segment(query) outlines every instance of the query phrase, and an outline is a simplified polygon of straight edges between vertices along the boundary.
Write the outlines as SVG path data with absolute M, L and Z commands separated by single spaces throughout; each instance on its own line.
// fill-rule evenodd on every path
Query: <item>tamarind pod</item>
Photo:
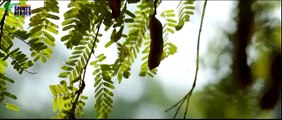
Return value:
M 108 3 L 109 1 L 109 5 L 112 12 L 112 17 L 116 20 L 120 15 L 121 10 L 120 12 L 121 5 L 121 1 L 119 0 L 109 0 Z
M 270 69 L 270 77 L 269 81 L 270 83 L 269 87 L 263 95 L 260 102 L 260 106 L 261 108 L 266 110 L 269 109 L 271 110 L 272 109 L 275 107 L 279 100 L 279 96 L 281 93 L 281 79 L 282 77 L 281 72 L 282 68 L 281 70 L 282 62 L 281 64 L 282 58 L 282 57 L 280 53 L 275 53 L 273 56 L 273 58 Z
M 152 16 L 149 23 L 150 37 L 151 38 L 150 49 L 148 61 L 148 66 L 150 70 L 151 70 L 159 66 L 161 59 L 163 51 L 163 42 L 162 29 L 163 31 L 162 25 L 158 19 L 154 16 Z

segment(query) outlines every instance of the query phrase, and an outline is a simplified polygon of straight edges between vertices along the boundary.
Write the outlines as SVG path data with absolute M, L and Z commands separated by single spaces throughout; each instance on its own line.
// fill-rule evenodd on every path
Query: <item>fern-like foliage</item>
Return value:
M 178 7 L 178 18 L 179 18 L 177 26 L 175 27 L 177 31 L 181 30 L 185 23 L 185 22 L 189 22 L 190 20 L 190 16 L 194 14 L 195 7 L 194 6 L 194 0 L 184 0 L 186 1 L 182 1 L 178 4 L 177 9 Z
M 57 31 L 58 26 L 49 20 L 59 20 L 59 17 L 52 13 L 59 13 L 58 1 L 54 0 L 44 0 L 44 6 L 31 10 L 32 14 L 36 14 L 30 18 L 30 22 L 29 24 L 31 28 L 29 32 L 31 34 L 30 38 L 27 43 L 31 48 L 31 52 L 32 50 L 31 56 L 35 58 L 34 59 L 35 62 L 39 60 L 39 59 L 43 62 L 45 63 L 47 59 L 51 57 L 52 51 L 51 46 L 55 46 L 55 38 L 51 35 L 54 34 L 58 34 L 58 29 Z
M 19 33 L 18 32 L 18 30 L 23 29 L 23 22 L 24 22 L 22 17 L 18 17 L 14 16 L 12 12 L 10 10 L 2 8 L 0 8 L 1 21 L 2 19 L 3 21 L 4 22 L 0 25 L 4 27 L 2 29 L 1 27 L 1 32 L 3 32 L 3 34 L 1 34 L 1 39 L 0 43 L 1 53 L 3 55 L 2 60 L 3 61 L 7 60 L 9 57 L 12 61 L 11 60 L 11 65 L 13 65 L 13 68 L 19 72 L 20 74 L 27 69 L 33 65 L 33 62 L 30 60 L 29 59 L 26 54 L 23 53 L 20 49 L 21 48 L 12 48 L 14 44 L 13 45 L 13 41 L 15 38 L 15 34 Z M 10 3 L 8 2 L 4 5 L 9 6 Z
M 14 80 L 13 80 L 5 75 L 5 69 L 8 65 L 6 61 L 4 61 L 0 60 L 0 102 L 1 104 L 4 103 L 5 107 L 9 109 L 11 109 L 17 111 L 19 110 L 19 106 L 18 108 L 16 105 L 9 103 L 5 101 L 6 99 L 4 98 L 10 98 L 16 100 L 17 98 L 14 94 L 8 91 L 6 86 L 8 82 L 9 83 L 14 83 Z M 0 54 L 1 57 L 3 55 L 1 54 Z
M 69 115 L 75 114 L 75 117 L 80 117 L 82 114 L 82 106 L 84 105 L 82 100 L 83 98 L 82 96 L 78 96 L 79 91 L 81 87 L 82 86 L 77 87 L 73 84 L 79 82 L 80 86 L 84 78 L 83 75 L 86 69 L 87 63 L 90 59 L 91 49 L 93 49 L 94 43 L 94 37 L 86 37 L 81 40 L 80 45 L 75 46 L 73 51 L 72 54 L 65 63 L 65 65 L 61 67 L 64 72 L 60 73 L 59 77 L 64 79 L 68 79 L 69 83 L 69 85 L 67 85 L 68 91 L 72 96 L 67 98 L 68 99 L 63 99 L 63 103 L 65 104 L 59 104 L 57 103 L 60 109 L 57 117 L 60 118 L 64 118 L 69 117 Z M 56 108 L 56 101 L 54 101 L 54 108 Z M 75 104 L 76 107 L 77 105 L 76 109 L 73 110 Z M 63 80 L 64 85 L 66 84 L 65 80 Z M 76 99 L 79 101 L 75 103 Z
M 17 99 L 17 97 L 13 94 L 9 92 L 8 91 L 6 85 L 8 83 L 14 83 L 14 80 L 10 79 L 5 73 L 5 69 L 10 65 L 21 75 L 24 71 L 30 73 L 27 69 L 33 65 L 33 63 L 26 54 L 22 52 L 21 48 L 14 47 L 14 40 L 17 38 L 24 40 L 28 38 L 29 34 L 25 33 L 27 32 L 22 30 L 23 29 L 24 17 L 22 16 L 16 16 L 12 13 L 11 9 L 15 4 L 10 2 L 12 1 L 10 0 L 6 0 L 0 2 L 2 6 L 0 8 L 0 20 L 1 20 L 0 24 L 1 28 L 0 37 L 0 104 L 4 103 L 5 107 L 12 110 L 18 111 L 19 107 L 13 104 L 5 102 L 5 98 L 9 97 L 7 98 Z M 27 0 L 20 0 L 18 4 L 19 5 L 25 4 Z M 10 62 L 9 64 L 8 62 L 8 58 Z
M 137 7 L 138 9 L 135 13 L 136 17 L 135 17 L 133 22 L 129 24 L 129 28 L 130 30 L 128 33 L 127 37 L 123 43 L 118 43 L 118 58 L 115 62 L 113 66 L 114 71 L 113 75 L 117 75 L 118 81 L 121 82 L 122 78 L 129 78 L 130 74 L 131 66 L 135 60 L 137 56 L 137 55 L 140 51 L 144 38 L 148 26 L 149 16 L 152 11 L 152 10 L 149 5 L 146 1 L 142 1 Z
M 68 6 L 70 9 L 64 15 L 65 20 L 64 21 L 62 24 L 63 28 L 63 31 L 68 31 L 68 34 L 62 37 L 61 40 L 61 41 L 65 42 L 66 47 L 69 48 L 74 48 L 72 47 L 78 45 L 83 41 L 81 41 L 84 35 L 92 32 L 92 25 L 95 24 L 97 24 L 97 21 L 94 23 L 93 19 L 94 20 L 100 12 L 104 10 L 103 6 L 96 4 L 101 4 L 99 3 L 104 1 L 96 2 L 92 3 L 87 0 L 72 0 Z M 92 8 L 94 6 L 100 6 L 102 10 L 97 11 L 93 11 Z M 95 15 L 96 13 L 96 17 Z
M 72 51 L 71 55 L 61 67 L 62 71 L 58 76 L 63 80 L 58 84 L 49 86 L 54 98 L 53 110 L 58 112 L 56 118 L 74 118 L 83 116 L 83 107 L 88 96 L 82 95 L 85 85 L 85 75 L 88 64 L 95 68 L 93 73 L 94 79 L 95 108 L 97 118 L 109 118 L 113 107 L 113 91 L 115 87 L 113 78 L 117 77 L 119 83 L 125 78 L 129 78 L 132 65 L 140 52 L 143 54 L 140 76 L 153 76 L 157 73 L 157 69 L 149 70 L 147 61 L 151 42 L 148 31 L 150 17 L 155 9 L 152 1 L 144 0 L 135 0 L 121 1 L 120 12 L 119 17 L 113 18 L 111 9 L 107 0 L 96 0 L 92 1 L 84 0 L 71 0 L 68 5 L 69 9 L 64 15 L 64 20 L 62 23 L 62 30 L 69 32 L 60 39 L 64 42 L 65 46 Z M 14 16 L 11 10 L 12 7 L 11 0 L 5 0 L 0 2 L 5 7 L 0 7 L 1 28 L 0 43 L 0 102 L 4 104 L 8 109 L 18 110 L 18 107 L 10 103 L 5 102 L 5 97 L 16 99 L 16 96 L 9 92 L 6 87 L 7 83 L 15 82 L 5 74 L 5 69 L 10 65 L 20 74 L 27 72 L 32 73 L 26 70 L 39 60 L 45 62 L 51 57 L 52 51 L 52 47 L 55 46 L 55 39 L 54 34 L 58 34 L 58 25 L 52 21 L 60 19 L 56 14 L 59 13 L 59 9 L 57 0 L 44 0 L 44 6 L 31 10 L 33 15 L 30 19 L 29 27 L 29 31 L 23 30 L 24 17 L 20 16 Z M 187 0 L 178 4 L 178 16 L 176 16 L 174 10 L 166 10 L 159 15 L 164 18 L 163 27 L 164 48 L 163 49 L 162 60 L 176 53 L 177 47 L 169 41 L 169 34 L 173 34 L 176 30 L 180 30 L 189 19 L 194 9 L 194 0 Z M 101 41 L 97 38 L 103 35 L 98 32 L 103 24 L 105 31 L 112 30 L 110 38 L 105 45 L 106 49 L 114 43 L 117 45 L 118 57 L 114 63 L 105 64 L 103 62 L 107 57 L 103 54 L 98 55 L 95 60 L 90 63 L 90 58 L 95 55 L 97 44 Z M 14 47 L 14 42 L 15 38 L 21 41 L 30 48 L 32 60 L 20 48 Z M 137 9 L 134 14 L 127 8 L 128 4 L 138 4 Z M 130 29 L 127 34 L 123 33 L 126 28 Z M 20 0 L 20 4 L 25 4 L 26 0 Z M 146 47 L 141 51 L 142 46 Z M 6 61 L 10 59 L 10 63 Z M 161 3 L 159 0 L 156 2 Z
M 71 111 L 73 104 L 73 99 L 71 99 L 75 97 L 75 92 L 72 91 L 77 91 L 77 88 L 72 88 L 67 86 L 67 82 L 63 80 L 59 83 L 61 84 L 54 85 L 50 85 L 49 87 L 53 95 L 53 111 L 57 111 L 58 109 L 59 113 L 53 118 L 67 118 Z M 77 117 L 81 117 L 84 113 L 82 111 L 85 104 L 84 100 L 87 100 L 87 96 L 80 96 L 80 97 L 76 105 L 75 114 Z
M 106 6 L 105 1 L 97 1 L 91 2 L 84 0 L 86 1 L 71 1 L 69 5 L 68 5 L 71 9 L 64 14 L 65 18 L 63 25 L 64 26 L 63 30 L 67 30 L 70 32 L 61 38 L 62 41 L 64 41 L 67 48 L 72 48 L 73 51 L 71 55 L 65 63 L 65 65 L 61 67 L 63 71 L 59 76 L 60 78 L 68 79 L 69 83 L 67 86 L 68 90 L 72 95 L 70 98 L 64 100 L 63 104 L 57 104 L 57 105 L 61 105 L 57 108 L 61 108 L 57 117 L 62 118 L 74 118 L 82 116 L 82 106 L 84 105 L 82 99 L 86 98 L 81 95 L 85 85 L 84 81 L 85 77 L 85 74 L 87 66 L 92 54 L 94 54 L 94 49 L 99 41 L 98 36 L 102 36 L 99 34 L 99 30 L 104 18 L 106 12 L 104 11 Z M 99 6 L 103 8 L 97 8 L 93 9 L 93 6 Z M 77 87 L 73 84 L 79 82 L 79 86 Z M 54 99 L 54 109 L 56 106 L 56 102 Z M 98 32 L 94 32 L 97 28 Z
M 74 51 L 72 53 L 71 57 L 69 57 L 64 66 L 60 68 L 65 71 L 60 73 L 59 77 L 64 79 L 68 79 L 70 85 L 66 85 L 66 80 L 64 80 L 60 83 L 65 86 L 67 89 L 68 94 L 71 95 L 71 96 L 61 100 L 63 104 L 56 103 L 56 99 L 54 99 L 54 110 L 57 110 L 56 107 L 60 108 L 58 113 L 57 116 L 59 118 L 66 118 L 75 113 L 75 117 L 80 117 L 82 114 L 82 105 L 85 105 L 83 104 L 79 104 L 83 102 L 81 96 L 78 98 L 78 102 L 74 103 L 75 99 L 79 96 L 77 96 L 80 86 L 77 87 L 73 84 L 79 82 L 83 81 L 82 75 L 83 77 L 83 72 L 85 72 L 86 61 L 88 61 L 94 41 L 94 39 L 84 38 L 86 39 L 81 40 L 80 45 L 74 47 Z M 74 111 L 72 110 L 74 105 L 79 107 L 75 107 Z M 51 91 L 53 90 L 50 87 Z M 53 95 L 56 97 L 54 94 Z
M 69 10 L 64 15 L 65 20 L 62 22 L 63 30 L 69 32 L 61 38 L 67 48 L 72 50 L 71 56 L 66 60 L 65 64 L 61 67 L 63 71 L 58 76 L 63 79 L 60 84 L 54 85 L 50 85 L 50 89 L 54 97 L 54 111 L 59 111 L 56 117 L 59 118 L 75 118 L 83 115 L 82 109 L 84 105 L 83 99 L 84 101 L 87 97 L 82 95 L 85 85 L 85 73 L 92 54 L 96 59 L 90 63 L 94 68 L 93 74 L 94 78 L 94 90 L 96 117 L 99 118 L 109 118 L 113 105 L 113 90 L 115 89 L 113 78 L 117 77 L 117 81 L 120 83 L 123 78 L 129 78 L 131 67 L 140 52 L 141 47 L 145 44 L 145 49 L 141 52 L 144 54 L 143 61 L 141 68 L 140 76 L 153 76 L 157 73 L 157 69 L 150 71 L 147 66 L 150 41 L 148 30 L 150 16 L 153 12 L 154 8 L 152 4 L 146 0 L 138 1 L 140 0 L 121 1 L 120 16 L 114 20 L 112 16 L 108 1 L 98 1 L 78 0 L 73 0 L 68 4 Z M 105 45 L 106 48 L 114 44 L 117 44 L 118 56 L 114 63 L 107 64 L 103 63 L 106 57 L 103 53 L 95 57 L 96 47 L 100 40 L 97 38 L 103 35 L 98 32 L 102 24 L 105 28 L 106 32 L 112 28 L 110 39 Z M 164 51 L 162 59 L 167 57 L 176 53 L 176 46 L 168 41 L 168 34 L 174 33 L 174 30 L 177 26 L 177 22 L 174 17 L 175 15 L 173 10 L 168 10 L 160 15 L 166 19 L 163 29 L 164 33 Z M 127 5 L 133 3 L 138 4 L 137 6 L 138 10 L 133 13 L 127 9 Z M 128 33 L 125 36 L 124 29 L 128 27 L 129 29 Z
M 97 118 L 109 118 L 109 116 L 113 107 L 113 100 L 112 98 L 114 94 L 113 94 L 112 90 L 115 88 L 113 84 L 114 84 L 112 80 L 112 66 L 107 64 L 103 64 L 99 63 L 101 62 L 106 59 L 106 58 L 107 57 L 102 54 L 101 54 L 97 56 L 97 60 L 90 63 L 92 65 L 97 69 L 93 72 L 93 74 L 95 78 L 95 82 L 94 86 L 95 88 L 95 92 L 96 104 L 95 102 L 96 114 Z
M 146 76 L 154 77 L 155 74 L 156 76 L 157 70 L 158 69 L 149 70 L 148 65 L 148 59 L 150 48 L 150 43 L 151 41 L 149 35 L 145 35 L 144 40 L 145 41 L 144 44 L 145 47 L 143 51 L 142 50 L 142 54 L 144 54 L 144 55 L 141 60 L 143 61 L 142 65 L 141 66 L 141 70 L 139 74 L 139 76 L 145 77 Z
M 174 20 L 175 14 L 174 15 L 174 10 L 167 10 L 161 13 L 161 17 L 165 18 L 165 23 L 163 29 L 164 36 L 163 34 L 164 42 L 164 52 L 162 58 L 162 59 L 166 58 L 170 55 L 172 55 L 176 53 L 177 51 L 177 47 L 172 43 L 167 41 L 169 41 L 169 34 L 173 34 L 175 32 L 174 29 L 177 25 L 176 26 L 177 22 L 178 21 Z

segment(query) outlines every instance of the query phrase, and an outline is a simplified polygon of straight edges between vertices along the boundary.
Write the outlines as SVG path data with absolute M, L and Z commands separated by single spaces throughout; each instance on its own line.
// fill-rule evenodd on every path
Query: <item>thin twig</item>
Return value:
M 70 119 L 75 119 L 75 111 L 78 100 L 83 91 L 85 87 L 85 80 L 84 82 L 86 72 L 87 66 L 90 60 L 91 56 L 91 54 L 94 54 L 94 48 L 96 43 L 100 28 L 101 24 L 103 21 L 102 19 L 100 23 L 99 23 L 95 38 L 94 42 L 92 46 L 91 51 L 84 67 L 82 70 L 83 74 L 82 79 L 80 81 L 79 90 L 76 92 L 77 96 L 74 102 L 73 103 L 72 108 L 68 117 Z
M 4 22 L 6 17 L 8 13 L 8 9 L 5 9 L 5 12 L 0 23 L 1 27 L 0 30 L 1 28 L 0 39 L 0 49 L 1 47 L 1 43 L 3 32 L 5 22 Z M 6 1 L 8 2 L 9 5 L 11 1 L 11 0 Z M 5 2 L 3 1 L 0 6 L 3 6 L 1 5 Z
M 155 0 L 154 3 L 154 11 L 153 15 L 154 17 L 157 13 L 157 9 L 156 11 L 157 7 L 157 0 Z
M 207 1 L 208 0 L 205 0 L 202 13 L 200 26 L 198 36 L 197 49 L 196 62 L 196 66 L 195 75 L 192 87 L 190 91 L 178 102 L 174 105 L 165 111 L 167 112 L 172 109 L 176 107 L 177 106 L 178 106 L 177 110 L 173 118 L 174 119 L 175 119 L 179 111 L 179 110 L 184 103 L 185 99 L 187 103 L 186 102 L 186 107 L 184 115 L 184 119 L 186 118 L 187 112 L 188 111 L 190 98 L 192 94 L 194 89 L 195 89 L 196 85 L 197 78 L 198 74 L 199 66 L 199 53 L 200 39 L 202 28 L 204 17 Z M 177 105 L 181 104 L 180 105 L 180 106 Z
M 1 46 L 3 32 L 5 21 L 4 23 L 7 13 L 8 15 L 8 10 L 5 10 L 5 12 L 0 23 L 1 27 L 0 30 L 1 28 L 0 39 L 0 44 Z

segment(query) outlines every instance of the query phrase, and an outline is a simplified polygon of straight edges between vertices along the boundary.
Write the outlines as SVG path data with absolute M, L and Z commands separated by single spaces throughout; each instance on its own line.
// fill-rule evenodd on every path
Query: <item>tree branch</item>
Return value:
M 174 115 L 173 119 L 175 119 L 180 109 L 184 103 L 186 99 L 186 106 L 184 116 L 184 120 L 186 117 L 189 105 L 190 98 L 194 89 L 195 89 L 196 85 L 197 78 L 199 67 L 199 53 L 200 39 L 202 28 L 204 16 L 207 2 L 207 0 L 205 0 L 202 13 L 200 26 L 198 36 L 197 48 L 196 63 L 196 67 L 194 80 L 191 90 L 178 102 L 174 105 L 165 111 L 167 112 L 172 109 L 176 107 L 176 106 L 180 104 L 180 106 L 178 106 L 176 113 Z
M 77 97 L 76 96 L 75 100 L 72 105 L 72 108 L 69 115 L 68 114 L 68 119 L 75 119 L 75 112 L 76 106 L 78 102 L 78 100 L 83 91 L 85 87 L 85 80 L 84 82 L 86 72 L 87 66 L 90 60 L 91 56 L 91 54 L 94 54 L 94 49 L 97 39 L 99 33 L 100 27 L 104 19 L 102 19 L 100 23 L 99 23 L 97 27 L 98 27 L 96 34 L 95 39 L 92 46 L 91 51 L 89 54 L 89 56 L 83 69 L 82 68 L 83 75 L 81 80 L 80 81 L 79 86 L 79 90 L 76 91 Z
M 4 26 L 5 22 L 4 22 L 6 17 L 8 14 L 8 10 L 6 7 L 5 10 L 4 14 L 0 23 L 1 26 L 0 31 L 1 29 L 0 36 L 0 50 L 2 47 L 1 42 L 2 44 L 2 38 Z M 9 0 L 5 2 L 8 2 L 9 5 L 11 1 L 12 0 Z M 5 1 L 6 0 L 2 1 L 2 3 L 0 5 L 1 7 L 2 5 Z M 4 6 L 5 6 L 5 5 L 4 4 Z
M 7 13 L 8 15 L 8 10 L 5 10 L 5 12 L 0 23 L 1 26 L 0 31 L 1 29 L 0 38 L 0 48 L 1 46 L 2 38 L 4 26 L 5 22 L 4 23 Z

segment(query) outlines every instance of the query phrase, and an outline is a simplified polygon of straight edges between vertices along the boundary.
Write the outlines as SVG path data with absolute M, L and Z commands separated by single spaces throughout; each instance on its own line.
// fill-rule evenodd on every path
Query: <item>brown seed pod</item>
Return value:
M 263 95 L 261 99 L 260 104 L 262 109 L 273 109 L 275 107 L 279 100 L 279 96 L 281 91 L 281 78 L 282 78 L 281 74 L 281 70 L 282 62 L 281 64 L 282 58 L 280 53 L 277 53 L 273 55 L 273 60 L 271 64 L 270 74 L 270 78 L 271 78 L 269 82 L 270 82 L 270 85 L 266 92 Z
M 122 11 L 120 11 L 121 5 L 121 1 L 119 0 L 108 0 L 110 8 L 112 12 L 112 16 L 115 20 L 120 16 L 120 12 Z
M 150 36 L 151 40 L 149 56 L 148 61 L 148 66 L 150 70 L 151 70 L 159 66 L 161 59 L 163 51 L 163 41 L 162 30 L 163 30 L 161 22 L 154 16 L 152 16 L 149 23 Z

